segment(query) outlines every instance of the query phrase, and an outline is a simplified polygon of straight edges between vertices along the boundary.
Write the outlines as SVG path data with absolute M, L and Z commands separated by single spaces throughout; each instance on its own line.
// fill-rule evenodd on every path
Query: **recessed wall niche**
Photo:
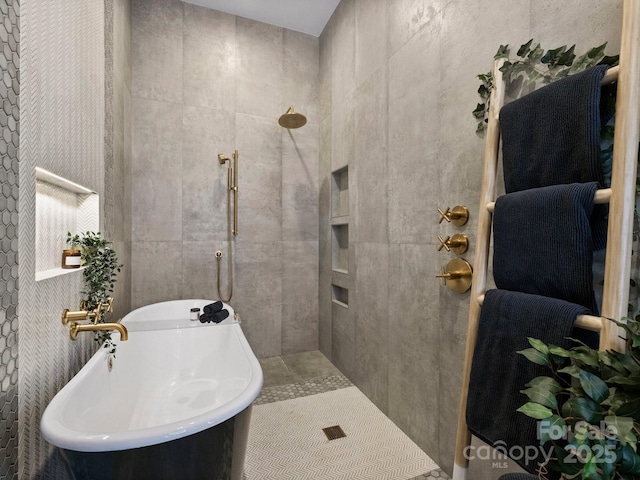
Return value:
M 90 189 L 38 167 L 36 173 L 36 250 L 35 277 L 36 281 L 75 271 L 74 269 L 61 269 L 61 263 L 62 250 L 69 247 L 66 243 L 67 232 L 75 233 L 99 230 L 99 195 Z
M 344 218 L 348 222 L 349 209 L 348 174 L 348 167 L 344 167 L 335 171 L 332 174 L 333 185 L 331 190 L 332 194 L 332 218 Z

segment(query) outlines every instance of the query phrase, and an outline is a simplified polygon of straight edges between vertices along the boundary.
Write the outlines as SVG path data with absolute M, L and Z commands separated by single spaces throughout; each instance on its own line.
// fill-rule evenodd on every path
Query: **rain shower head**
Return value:
M 288 129 L 292 129 L 301 127 L 305 125 L 307 121 L 306 117 L 299 113 L 295 113 L 293 108 L 294 107 L 290 106 L 286 113 L 280 116 L 278 123 L 283 127 Z

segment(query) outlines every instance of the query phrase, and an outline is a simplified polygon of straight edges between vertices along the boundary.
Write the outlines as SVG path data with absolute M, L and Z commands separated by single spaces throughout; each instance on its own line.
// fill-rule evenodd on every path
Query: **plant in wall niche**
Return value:
M 570 75 L 581 72 L 594 65 L 603 64 L 613 66 L 618 64 L 618 56 L 605 56 L 606 43 L 592 48 L 579 57 L 574 53 L 575 45 L 569 47 L 563 46 L 547 50 L 543 49 L 539 43 L 535 44 L 533 38 L 519 48 L 514 59 L 511 55 L 509 45 L 501 45 L 493 59 L 506 59 L 500 70 L 506 83 L 507 95 L 513 99 L 534 89 L 537 84 L 547 84 Z M 477 133 L 481 134 L 486 130 L 491 92 L 495 86 L 492 71 L 476 76 L 483 82 L 478 89 L 481 101 L 472 112 L 477 121 Z
M 635 319 L 625 318 L 620 322 L 612 320 L 626 331 L 627 344 L 626 353 L 611 351 L 601 352 L 581 344 L 568 350 L 530 338 L 531 348 L 518 352 L 537 365 L 547 366 L 551 372 L 551 376 L 540 376 L 531 380 L 522 391 L 530 400 L 517 411 L 538 420 L 540 444 L 551 441 L 553 452 L 548 463 L 540 468 L 539 478 L 546 479 L 550 470 L 561 473 L 561 479 L 603 480 L 608 479 L 640 480 L 640 456 L 638 452 L 640 428 L 640 316 Z
M 80 292 L 84 297 L 82 301 L 85 310 L 95 310 L 102 303 L 100 321 L 104 323 L 109 297 L 113 294 L 117 273 L 121 271 L 122 265 L 118 263 L 117 256 L 107 240 L 102 238 L 100 233 L 88 231 L 84 233 L 73 235 L 68 231 L 66 242 L 73 247 L 80 247 L 82 252 L 81 256 L 83 269 L 84 290 Z M 105 348 L 109 349 L 110 355 L 115 355 L 116 348 L 109 331 L 95 331 L 94 339 Z

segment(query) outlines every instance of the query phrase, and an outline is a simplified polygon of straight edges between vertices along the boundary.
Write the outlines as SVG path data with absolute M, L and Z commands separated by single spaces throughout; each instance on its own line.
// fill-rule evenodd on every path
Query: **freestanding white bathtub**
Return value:
M 263 383 L 261 368 L 229 306 L 230 316 L 220 324 L 206 324 L 189 320 L 190 308 L 207 306 L 211 300 L 181 300 L 154 304 L 134 310 L 121 320 L 129 332 L 129 341 L 120 342 L 117 333 L 113 335 L 117 348 L 112 370 L 108 370 L 107 353 L 100 349 L 70 382 L 57 393 L 42 415 L 41 430 L 44 439 L 60 448 L 72 479 L 175 479 L 241 479 L 252 403 L 259 394 Z

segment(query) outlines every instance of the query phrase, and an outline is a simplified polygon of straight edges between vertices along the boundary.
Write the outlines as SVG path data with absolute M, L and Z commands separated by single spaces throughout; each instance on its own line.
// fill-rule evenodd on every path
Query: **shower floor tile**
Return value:
M 253 411 L 245 467 L 246 480 L 303 480 L 307 479 L 374 480 L 404 480 L 416 478 L 446 478 L 435 463 L 354 386 L 318 394 L 254 406 Z M 322 428 L 338 425 L 346 432 L 346 437 L 328 441 Z

